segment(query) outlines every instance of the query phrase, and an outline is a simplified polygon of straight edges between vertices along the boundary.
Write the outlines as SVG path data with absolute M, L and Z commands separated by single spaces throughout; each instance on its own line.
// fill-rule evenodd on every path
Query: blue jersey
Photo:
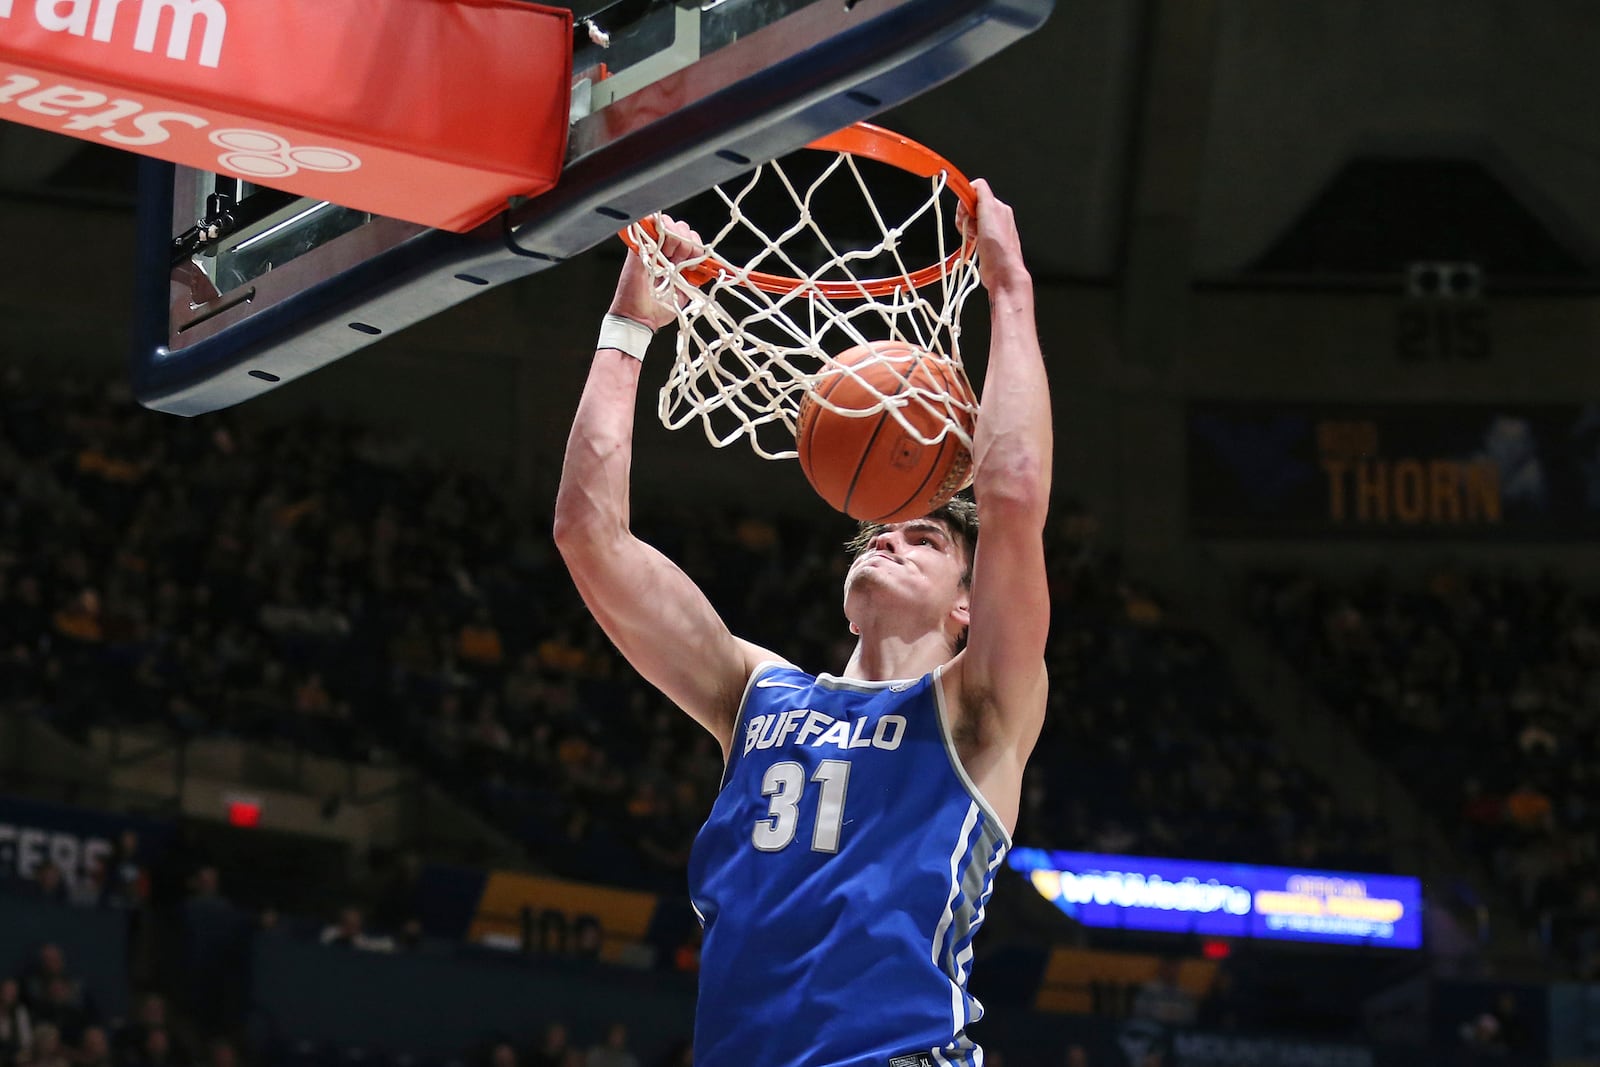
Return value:
M 695 1041 L 695 1067 L 982 1067 L 982 1053 L 965 1033 L 983 1009 L 966 991 L 973 943 L 1010 836 L 969 780 L 955 753 L 936 672 L 910 681 L 870 682 L 810 675 L 785 664 L 765 663 L 754 672 L 744 694 L 721 790 L 694 844 L 689 870 L 691 897 L 704 927 Z

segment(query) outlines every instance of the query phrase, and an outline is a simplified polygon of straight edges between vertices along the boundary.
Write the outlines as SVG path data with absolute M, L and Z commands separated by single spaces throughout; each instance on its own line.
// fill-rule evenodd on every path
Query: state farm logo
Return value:
M 289 177 L 303 170 L 333 173 L 353 171 L 361 166 L 361 160 L 353 154 L 336 148 L 320 146 L 295 147 L 279 136 L 261 131 L 242 129 L 224 129 L 212 132 L 209 137 L 212 143 L 227 150 L 217 158 L 219 165 L 240 175 L 265 181 Z
M 82 37 L 102 43 L 113 43 L 114 38 L 129 42 L 135 51 L 164 54 L 168 59 L 214 68 L 219 65 L 226 35 L 227 12 L 220 0 L 137 0 L 137 16 L 132 11 L 136 1 L 126 0 L 35 0 L 32 6 L 34 22 L 44 31 Z M 0 19 L 12 18 L 16 0 L 0 0 Z M 132 22 L 132 36 L 121 28 Z
M 212 127 L 212 119 L 188 112 L 146 109 L 141 102 L 80 85 L 47 84 L 29 74 L 0 72 L 0 119 L 11 119 L 81 137 L 97 137 L 118 147 L 144 151 L 177 138 L 195 145 L 186 152 L 169 149 L 147 153 L 206 166 L 194 156 L 206 151 L 206 141 L 199 141 L 194 132 Z M 265 131 L 229 127 L 210 131 L 209 144 L 223 150 L 216 158 L 219 168 L 262 183 L 285 179 L 304 171 L 333 174 L 353 172 L 362 166 L 361 158 L 345 149 L 322 145 L 296 146 L 279 135 Z

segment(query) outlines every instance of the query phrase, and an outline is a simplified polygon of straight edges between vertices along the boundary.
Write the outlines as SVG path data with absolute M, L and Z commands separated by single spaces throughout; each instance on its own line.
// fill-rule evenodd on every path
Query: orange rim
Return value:
M 860 122 L 807 144 L 808 149 L 844 153 L 879 161 L 923 178 L 932 178 L 943 172 L 948 188 L 971 214 L 976 210 L 976 195 L 967 177 L 939 154 L 909 138 L 870 123 Z M 959 248 L 943 260 L 906 275 L 855 281 L 823 281 L 811 283 L 820 294 L 830 299 L 848 299 L 863 295 L 886 296 L 904 287 L 907 281 L 919 289 L 949 275 L 973 252 L 976 238 L 968 236 Z M 751 270 L 746 279 L 751 286 L 767 293 L 784 294 L 808 284 L 806 279 Z M 714 256 L 706 261 L 683 271 L 684 278 L 699 287 L 719 276 L 734 276 L 739 271 Z M 658 238 L 654 215 L 638 220 L 638 225 L 654 240 Z M 619 234 L 631 249 L 638 250 L 626 226 Z

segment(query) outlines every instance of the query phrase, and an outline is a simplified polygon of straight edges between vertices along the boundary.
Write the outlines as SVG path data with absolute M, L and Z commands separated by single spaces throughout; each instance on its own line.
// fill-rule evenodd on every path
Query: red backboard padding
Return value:
M 237 174 L 259 184 L 441 229 L 463 232 L 495 215 L 512 195 L 535 196 L 556 183 L 565 153 L 571 90 L 571 11 L 508 0 L 81 0 L 0 0 L 0 118 L 107 144 L 202 170 Z

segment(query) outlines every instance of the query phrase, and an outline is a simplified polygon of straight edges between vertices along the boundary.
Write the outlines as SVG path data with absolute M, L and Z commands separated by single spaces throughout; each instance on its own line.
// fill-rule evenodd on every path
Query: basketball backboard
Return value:
M 606 7 L 576 9 L 571 116 L 563 173 L 553 190 L 509 205 L 498 217 L 466 233 L 447 232 L 276 191 L 241 179 L 153 161 L 142 163 L 139 228 L 139 316 L 132 382 L 141 404 L 174 414 L 195 415 L 245 401 L 495 286 L 552 267 L 612 237 L 620 227 L 933 88 L 997 53 L 1045 22 L 1055 0 L 621 0 Z

